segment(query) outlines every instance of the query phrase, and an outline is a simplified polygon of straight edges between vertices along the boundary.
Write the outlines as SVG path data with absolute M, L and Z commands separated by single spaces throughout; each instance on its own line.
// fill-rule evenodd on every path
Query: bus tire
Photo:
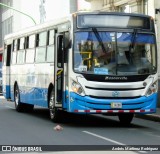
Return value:
M 25 104 L 21 103 L 20 100 L 20 94 L 19 89 L 17 84 L 14 92 L 14 96 L 15 106 L 16 111 L 21 112 L 25 111 L 24 110 L 24 108 Z
M 26 112 L 32 112 L 34 108 L 34 105 L 30 104 L 25 104 L 26 109 L 25 107 Z
M 120 122 L 123 126 L 129 126 L 134 116 L 134 114 L 132 113 L 125 113 L 127 114 L 123 113 L 125 114 L 120 114 L 118 115 Z
M 54 122 L 56 123 L 61 121 L 61 116 L 62 116 L 60 112 L 62 111 L 58 110 L 59 109 L 55 107 L 55 101 L 54 100 L 55 96 L 53 88 L 50 94 L 49 101 L 49 107 L 50 119 Z

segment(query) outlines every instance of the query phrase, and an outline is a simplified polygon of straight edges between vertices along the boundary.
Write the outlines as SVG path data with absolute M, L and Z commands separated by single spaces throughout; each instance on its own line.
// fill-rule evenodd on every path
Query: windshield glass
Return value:
M 137 33 L 137 32 L 130 33 L 100 32 L 94 30 L 90 32 L 75 32 L 74 59 L 74 72 L 94 74 L 107 75 L 140 75 L 154 73 L 156 70 L 156 61 L 155 40 L 154 35 L 148 34 Z

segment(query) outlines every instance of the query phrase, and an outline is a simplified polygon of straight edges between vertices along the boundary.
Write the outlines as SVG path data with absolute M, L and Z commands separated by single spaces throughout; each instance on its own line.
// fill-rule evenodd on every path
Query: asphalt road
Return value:
M 118 117 L 111 116 L 95 115 L 86 115 L 65 114 L 65 120 L 60 124 L 52 123 L 49 118 L 49 113 L 47 109 L 41 108 L 36 107 L 32 113 L 19 113 L 15 111 L 13 102 L 8 102 L 1 97 L 0 98 L 0 145 L 65 145 L 69 145 L 78 149 L 77 150 L 81 150 L 77 147 L 85 148 L 80 145 L 91 145 L 91 150 L 95 148 L 103 148 L 104 145 L 113 145 L 121 147 L 126 145 L 137 146 L 141 145 L 144 146 L 160 145 L 160 122 L 151 121 L 134 117 L 133 121 L 131 126 L 127 127 L 122 126 L 119 122 Z M 150 151 L 135 151 L 132 153 L 150 153 Z M 63 129 L 58 131 L 54 129 L 58 125 L 60 125 Z M 124 151 L 121 152 L 124 153 Z

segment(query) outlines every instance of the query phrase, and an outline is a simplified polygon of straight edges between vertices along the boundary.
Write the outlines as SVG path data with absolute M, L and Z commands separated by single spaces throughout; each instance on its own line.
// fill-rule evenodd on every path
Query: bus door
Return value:
M 10 89 L 10 68 L 11 52 L 11 44 L 5 44 L 4 47 L 3 60 L 2 75 L 2 82 L 3 86 L 2 88 L 3 94 L 6 99 L 10 99 L 11 98 Z
M 63 88 L 64 74 L 63 69 L 64 71 L 64 46 L 63 48 L 64 42 L 63 44 L 64 39 L 62 38 L 64 38 L 63 34 L 56 34 L 56 42 L 55 57 L 54 62 L 55 60 L 55 70 L 54 74 L 55 72 L 54 86 L 55 90 L 54 88 L 55 96 L 55 107 L 62 107 L 63 93 Z

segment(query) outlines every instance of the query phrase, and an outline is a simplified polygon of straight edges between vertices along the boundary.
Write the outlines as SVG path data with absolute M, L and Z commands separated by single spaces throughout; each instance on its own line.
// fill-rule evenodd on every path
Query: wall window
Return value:
M 13 17 L 11 17 L 7 19 L 2 22 L 2 40 L 5 36 L 6 35 L 12 33 L 12 27 L 13 21 Z
M 36 49 L 35 62 L 39 63 L 44 62 L 45 62 L 46 56 L 46 51 L 47 37 L 47 31 L 43 32 L 42 32 L 38 34 L 37 33 L 37 38 Z
M 130 4 L 129 6 L 126 2 L 126 4 L 121 5 L 117 7 L 119 12 L 131 13 L 129 12 L 131 12 L 130 8 Z
M 104 6 L 108 4 L 110 2 L 107 0 L 103 0 L 103 4 Z
M 1 0 L 1 3 L 5 4 L 9 6 L 13 6 L 13 0 Z M 4 12 L 8 10 L 10 8 L 4 7 L 2 7 L 2 11 Z
M 54 39 L 55 31 L 54 30 L 50 30 L 48 33 L 48 40 L 47 53 L 47 62 L 54 62 Z

